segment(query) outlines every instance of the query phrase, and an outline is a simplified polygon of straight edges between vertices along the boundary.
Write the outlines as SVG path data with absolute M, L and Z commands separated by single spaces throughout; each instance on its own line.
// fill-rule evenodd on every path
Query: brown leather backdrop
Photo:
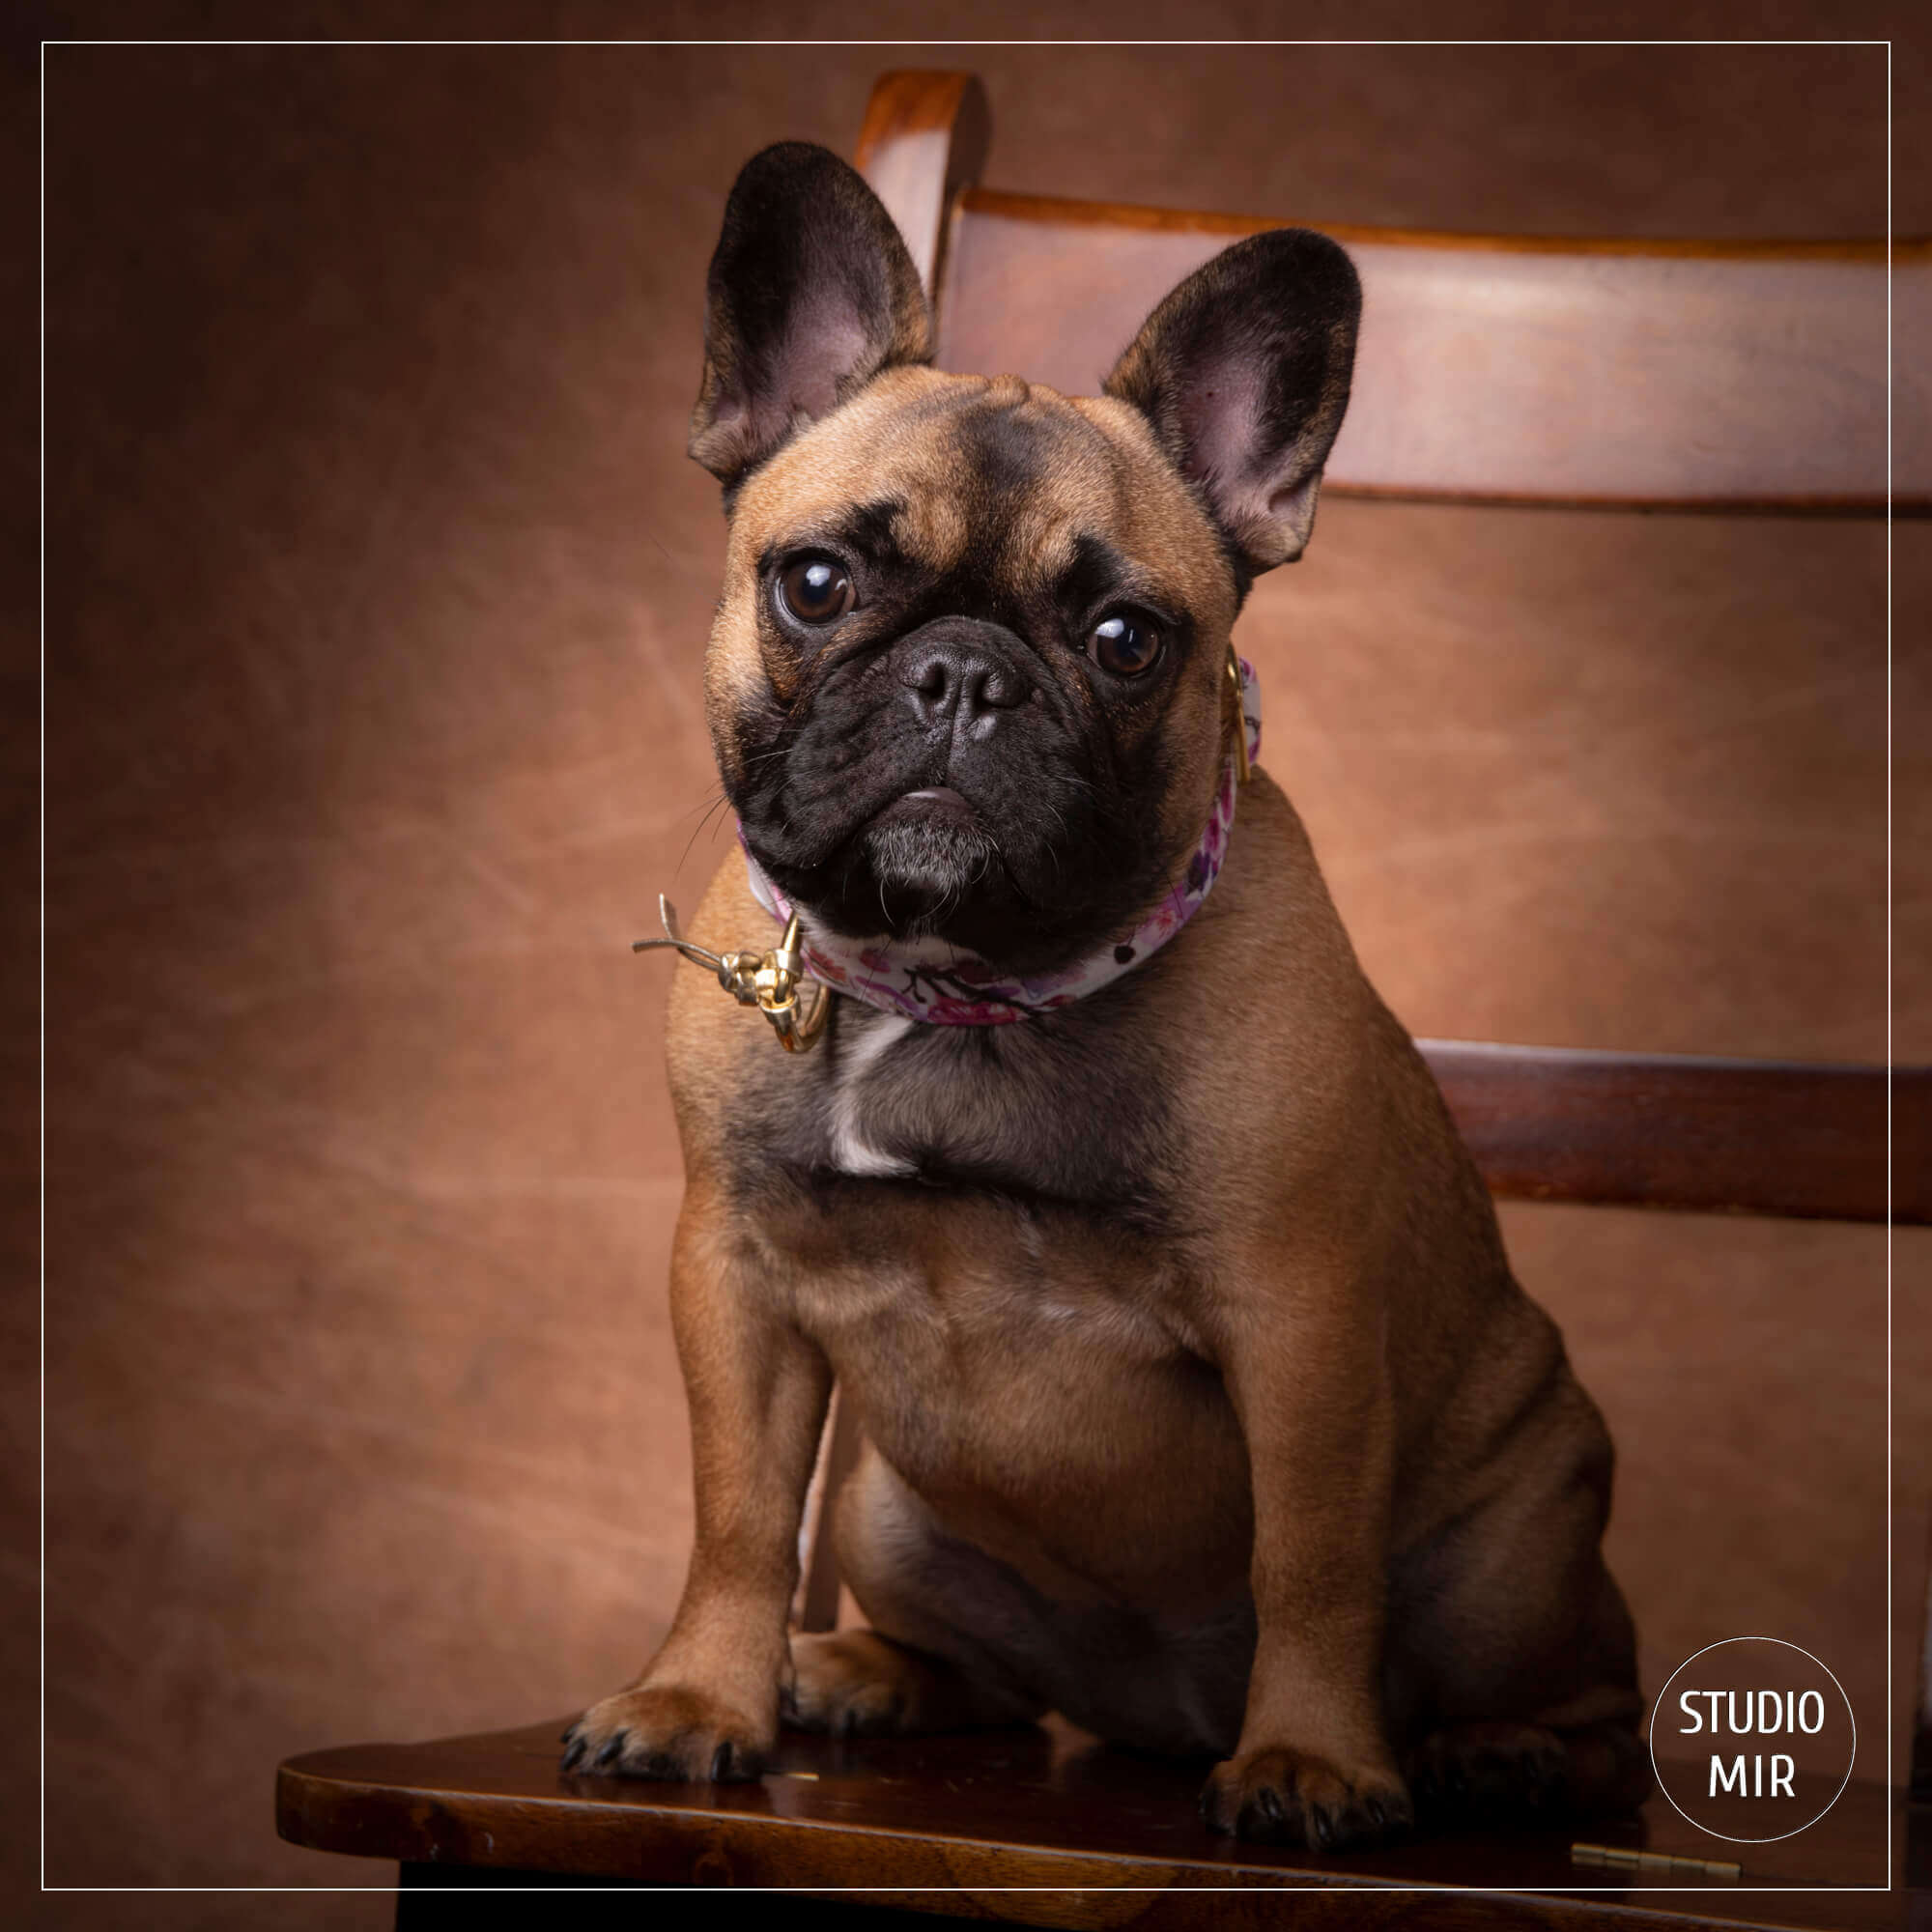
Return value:
M 278 1845 L 270 1823 L 272 1766 L 292 1749 L 560 1717 L 634 1670 L 667 1622 L 688 1548 L 688 1456 L 662 1280 L 680 1179 L 659 1046 L 668 964 L 628 954 L 662 887 L 690 903 L 726 851 L 698 702 L 698 664 L 723 548 L 714 486 L 683 454 L 707 257 L 734 167 L 767 139 L 803 135 L 850 151 L 873 72 L 907 61 L 980 68 L 996 115 L 990 185 L 1354 222 L 1646 234 L 1861 234 L 1885 226 L 1883 49 L 900 50 L 52 48 L 47 65 L 47 1861 L 54 1884 L 359 1884 L 384 1874 Z M 1265 681 L 1269 766 L 1299 803 L 1370 974 L 1416 1032 L 1553 1043 L 1876 1060 L 1886 1054 L 1886 535 L 1858 524 L 1489 511 L 1329 501 L 1307 561 L 1261 582 L 1239 633 Z M 1522 1279 L 1558 1316 L 1623 1454 L 1613 1549 L 1641 1624 L 1650 1687 L 1703 1642 L 1756 1632 L 1809 1644 L 1842 1676 L 1861 1720 L 1861 1775 L 1886 1774 L 1886 1249 L 1884 1231 L 1516 1207 L 1506 1224 Z M 1932 1058 L 1921 748 L 1932 527 L 1897 531 L 1898 1056 Z M 1928 1244 L 1899 1236 L 1897 1610 L 1909 1621 L 1924 1572 L 1927 1330 L 1905 1303 Z M 181 1922 L 382 1923 L 382 1899 L 184 1903 Z M 1932 229 L 1923 177 L 1900 174 L 1898 227 Z M 34 1793 L 24 1767 L 8 1808 L 29 1872 Z M 31 1484 L 31 1406 L 20 1406 L 14 1468 Z M 1889 1655 L 1901 1706 L 1914 1669 L 1904 1629 Z

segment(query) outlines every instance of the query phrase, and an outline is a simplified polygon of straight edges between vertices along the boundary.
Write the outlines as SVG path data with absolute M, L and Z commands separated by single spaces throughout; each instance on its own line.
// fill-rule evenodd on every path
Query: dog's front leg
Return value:
M 786 1319 L 755 1261 L 730 1236 L 729 1218 L 693 1178 L 681 1214 L 669 1276 L 672 1321 L 692 1418 L 696 1537 L 685 1589 L 668 1635 L 634 1686 L 593 1705 L 566 1735 L 563 1769 L 677 1779 L 754 1778 L 776 1737 L 781 1678 L 787 1666 L 787 1616 L 798 1576 L 798 1540 L 802 1512 L 830 1395 L 832 1372 L 820 1350 Z
M 1376 1841 L 1407 1825 L 1413 1810 L 1386 1737 L 1379 1683 L 1393 1448 L 1393 1418 L 1380 1306 L 1366 1306 L 1342 1267 L 1318 1264 L 1284 1271 L 1277 1254 L 1237 1271 L 1241 1289 L 1218 1312 L 1214 1340 L 1224 1381 L 1238 1416 L 1249 1454 L 1254 1518 L 1251 1581 L 1259 1627 L 1241 1735 L 1234 1756 L 1217 1766 L 1202 1794 L 1202 1813 L 1211 1828 L 1248 1837 L 1329 1849 Z

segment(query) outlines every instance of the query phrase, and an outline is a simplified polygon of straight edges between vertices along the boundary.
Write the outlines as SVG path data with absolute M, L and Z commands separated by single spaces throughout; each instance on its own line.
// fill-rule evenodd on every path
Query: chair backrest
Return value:
M 1733 243 L 1525 240 L 1335 227 L 1309 221 L 1347 245 L 1364 280 L 1364 314 L 1351 404 L 1322 486 L 1337 494 L 1489 502 L 1881 515 L 1932 513 L 1932 367 L 1901 355 L 1888 384 L 1891 343 L 1932 341 L 1932 241 Z M 1932 1069 L 1823 1065 L 1421 1041 L 1492 1188 L 1510 1196 L 1869 1220 L 1932 1221 Z M 1017 373 L 1073 393 L 1092 393 L 1152 305 L 1180 278 L 1233 241 L 1282 221 L 994 192 L 978 185 L 991 126 L 982 85 L 967 72 L 892 72 L 874 87 L 856 159 L 905 235 L 935 302 L 940 367 Z
M 1932 368 L 1902 355 L 1888 385 L 1889 343 L 1932 340 L 1932 241 L 1722 242 L 1510 238 L 1400 231 L 1306 222 L 1346 244 L 1363 279 L 1364 305 L 1350 410 L 1326 468 L 1325 491 L 1472 501 L 1874 513 L 1892 507 L 1921 514 L 1932 508 Z M 940 367 L 1012 371 L 1070 393 L 1092 393 L 1152 305 L 1190 271 L 1238 238 L 1285 224 L 1282 218 L 1136 207 L 991 191 L 978 185 L 990 126 L 982 89 L 968 73 L 890 73 L 876 86 L 859 144 L 858 163 L 905 232 L 936 304 Z

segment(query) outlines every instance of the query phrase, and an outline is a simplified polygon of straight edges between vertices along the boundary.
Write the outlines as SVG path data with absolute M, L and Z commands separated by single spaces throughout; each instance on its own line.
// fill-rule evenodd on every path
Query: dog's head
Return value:
M 1216 257 L 1160 302 L 1094 399 L 1065 397 L 1012 377 L 946 376 L 930 368 L 930 323 L 917 272 L 888 214 L 856 173 L 824 149 L 790 143 L 760 153 L 734 185 L 709 279 L 704 373 L 689 448 L 724 483 L 730 521 L 726 575 L 706 666 L 710 724 L 724 785 L 753 857 L 807 918 L 846 935 L 934 933 L 1014 970 L 1050 964 L 1130 923 L 1158 898 L 1199 839 L 1237 724 L 1224 679 L 1229 632 L 1252 575 L 1300 555 L 1313 522 L 1321 472 L 1346 406 L 1359 299 L 1354 270 L 1336 244 L 1305 230 L 1262 233 Z

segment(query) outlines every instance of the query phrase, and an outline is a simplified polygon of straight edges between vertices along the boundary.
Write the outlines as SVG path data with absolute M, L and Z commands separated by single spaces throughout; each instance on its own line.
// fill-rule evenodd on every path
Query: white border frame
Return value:
M 46 1872 L 46 51 L 51 47 L 773 47 L 773 45 L 946 49 L 985 47 L 1885 47 L 1887 213 L 1886 772 L 1886 1782 L 1889 1788 L 1895 1740 L 1892 1143 L 1893 977 L 1893 604 L 1892 408 L 1893 39 L 1329 39 L 1239 41 L 1044 39 L 1009 40 L 42 39 L 38 74 L 40 147 L 40 1889 L 43 1893 L 397 1893 L 398 1886 L 49 1886 Z M 1376 1892 L 1557 1897 L 1573 1893 L 1709 1891 L 1709 1888 L 1633 1884 L 1513 1889 L 1507 1886 L 1377 1886 Z M 1893 1841 L 1895 1806 L 1887 1805 L 1885 1886 L 1729 1886 L 1721 1895 L 1891 1893 L 1897 1849 Z M 1016 1891 L 1211 1891 L 1220 1888 L 1017 1887 L 981 1888 Z M 410 1888 L 412 1892 L 556 1895 L 561 1888 Z M 957 1888 L 848 1888 L 849 1890 L 950 1895 Z M 572 1896 L 636 1891 L 631 1886 L 567 1888 Z M 1353 1888 L 1283 1886 L 1284 1892 L 1352 1893 Z M 653 1887 L 661 1892 L 705 1891 L 707 1887 Z M 740 1888 L 789 1894 L 790 1888 Z

